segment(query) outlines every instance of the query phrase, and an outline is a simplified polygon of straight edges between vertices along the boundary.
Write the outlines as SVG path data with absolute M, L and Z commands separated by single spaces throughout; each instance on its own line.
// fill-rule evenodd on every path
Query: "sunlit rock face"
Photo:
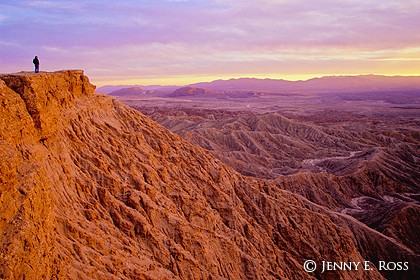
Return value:
M 7 279 L 384 279 L 374 264 L 371 270 L 344 270 L 305 272 L 303 265 L 306 260 L 340 262 L 365 262 L 371 256 L 395 257 L 415 265 L 416 256 L 409 248 L 376 232 L 349 216 L 335 212 L 281 188 L 281 184 L 269 180 L 245 177 L 221 162 L 204 149 L 193 145 L 136 111 L 109 97 L 94 93 L 94 88 L 81 70 L 34 74 L 24 73 L 0 75 L 0 231 L 0 278 Z

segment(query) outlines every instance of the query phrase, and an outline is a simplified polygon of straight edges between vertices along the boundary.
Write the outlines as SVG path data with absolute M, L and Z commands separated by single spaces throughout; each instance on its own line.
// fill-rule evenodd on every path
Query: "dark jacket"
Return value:
M 36 56 L 33 60 L 33 62 L 35 65 L 39 65 L 40 64 L 38 59 Z

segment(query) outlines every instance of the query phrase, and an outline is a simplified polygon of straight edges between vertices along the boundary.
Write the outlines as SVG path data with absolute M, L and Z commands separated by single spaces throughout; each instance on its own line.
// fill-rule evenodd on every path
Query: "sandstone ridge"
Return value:
M 5 75 L 0 75 L 0 79 L 4 82 L 7 87 L 19 94 L 25 103 L 26 108 L 41 136 L 45 138 L 55 133 L 58 124 L 61 118 L 62 109 L 73 106 L 75 98 L 94 93 L 95 87 L 89 81 L 82 70 L 69 70 L 65 71 L 60 71 L 53 73 L 42 73 L 35 75 L 31 73 L 22 72 L 17 74 Z
M 339 214 L 282 189 L 272 181 L 245 177 L 219 161 L 208 152 L 187 142 L 138 112 L 109 97 L 98 95 L 82 71 L 62 71 L 35 75 L 23 73 L 0 75 L 0 231 L 0 279 L 384 279 L 372 263 L 372 270 L 337 271 L 306 273 L 302 267 L 305 260 L 312 259 L 319 263 L 323 260 L 362 262 L 375 255 L 392 256 L 411 262 L 414 266 L 407 277 L 416 276 L 416 260 L 412 251 L 396 241 L 375 232 L 345 214 Z M 384 275 L 396 279 L 399 275 Z

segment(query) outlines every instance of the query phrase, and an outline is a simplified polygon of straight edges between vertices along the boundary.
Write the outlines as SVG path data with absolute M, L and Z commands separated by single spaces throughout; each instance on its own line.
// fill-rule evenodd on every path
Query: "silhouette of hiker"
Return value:
M 40 64 L 39 60 L 37 56 L 35 56 L 35 59 L 34 57 L 33 62 L 35 66 L 35 73 L 39 73 L 39 64 Z

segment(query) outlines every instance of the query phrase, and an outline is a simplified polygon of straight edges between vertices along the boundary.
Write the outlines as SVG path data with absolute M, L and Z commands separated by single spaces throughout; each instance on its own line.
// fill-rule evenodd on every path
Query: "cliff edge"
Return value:
M 370 243 L 369 250 L 381 243 L 383 252 L 409 258 L 412 254 L 410 250 L 388 238 L 379 235 L 353 219 L 344 215 L 338 215 L 299 196 L 280 189 L 270 181 L 244 177 L 214 158 L 210 153 L 185 141 L 138 112 L 109 97 L 94 93 L 94 88 L 81 70 L 28 75 L 24 73 L 0 75 L 0 232 L 0 279 L 384 279 L 372 263 L 372 270 L 333 271 L 308 273 L 302 267 L 306 260 L 341 262 L 363 262 L 375 254 L 361 248 Z

